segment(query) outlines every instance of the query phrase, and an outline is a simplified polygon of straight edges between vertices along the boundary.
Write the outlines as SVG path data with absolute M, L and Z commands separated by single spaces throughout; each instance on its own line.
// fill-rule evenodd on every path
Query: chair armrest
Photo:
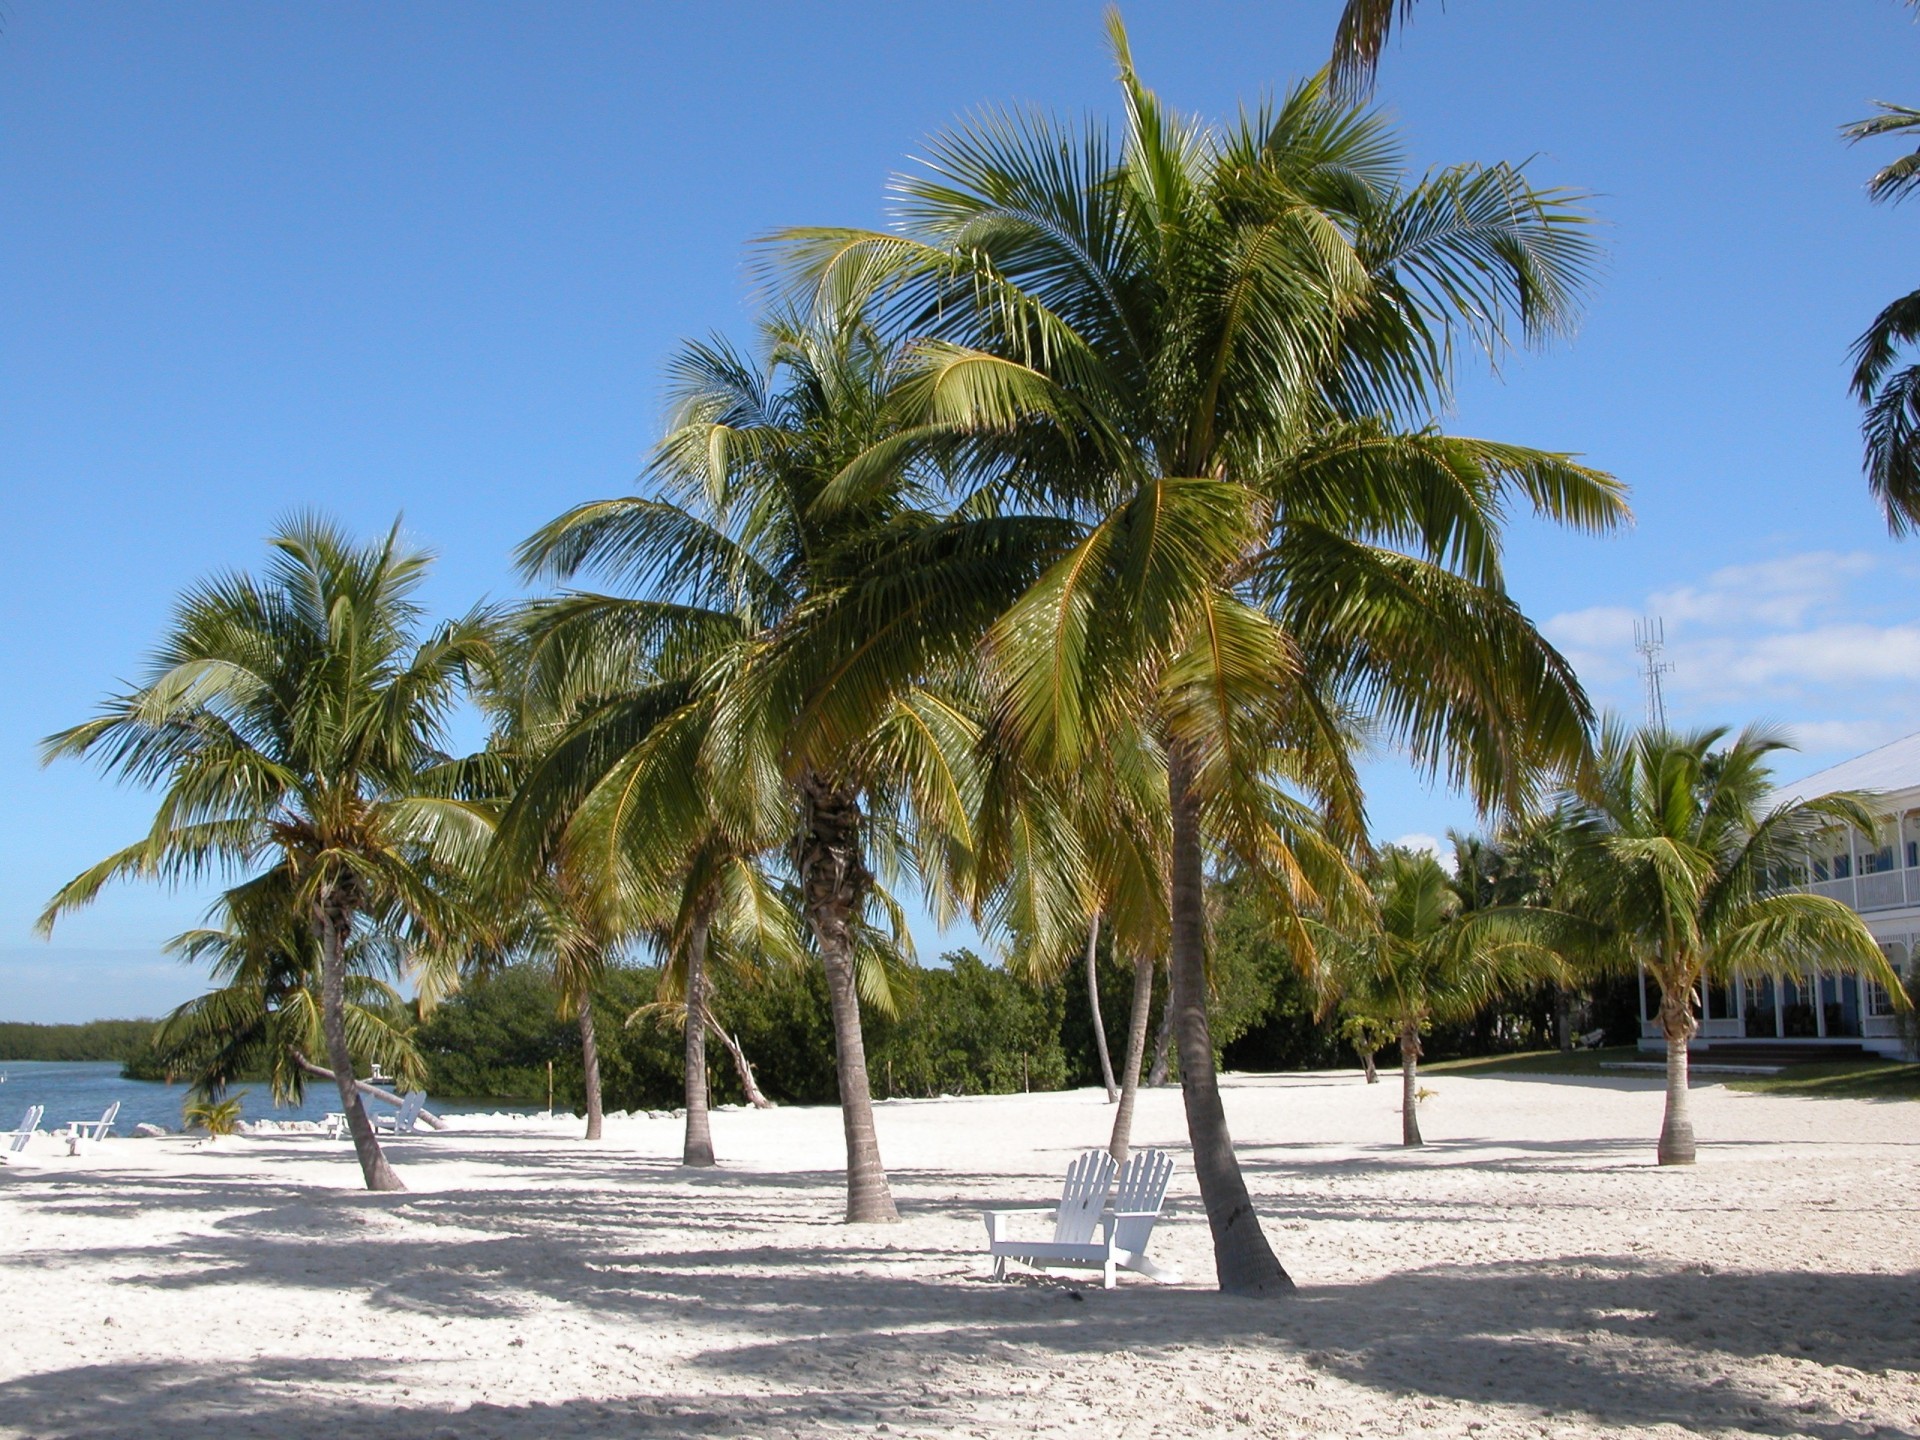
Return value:
M 1164 1214 L 1164 1210 L 1154 1210 L 1126 1211 L 1108 1211 L 1103 1213 L 1103 1219 L 1110 1218 L 1116 1219 L 1123 1218 L 1157 1218 Z
M 990 1243 L 994 1243 L 1006 1238 L 1003 1232 L 1004 1222 L 1013 1216 L 1024 1215 L 1042 1215 L 1057 1214 L 1055 1207 L 1029 1207 L 1023 1208 L 990 1210 L 981 1212 Z

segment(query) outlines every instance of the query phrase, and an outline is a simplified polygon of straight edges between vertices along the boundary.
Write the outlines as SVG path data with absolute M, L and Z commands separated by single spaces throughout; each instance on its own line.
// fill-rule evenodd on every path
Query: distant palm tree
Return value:
M 1802 801 L 1776 801 L 1768 757 L 1789 747 L 1782 736 L 1754 725 L 1731 738 L 1723 727 L 1678 734 L 1607 727 L 1592 789 L 1569 801 L 1575 846 L 1564 892 L 1579 923 L 1569 934 L 1593 956 L 1610 949 L 1621 966 L 1639 965 L 1660 988 L 1659 1018 L 1667 1046 L 1666 1112 L 1657 1150 L 1661 1164 L 1693 1164 L 1697 1149 L 1688 1100 L 1688 1045 L 1697 1031 L 1701 982 L 1732 983 L 1741 971 L 1841 971 L 1871 977 L 1903 1004 L 1906 992 L 1861 917 L 1836 899 L 1805 893 L 1769 893 L 1769 879 L 1801 862 L 1822 832 L 1849 824 L 1871 835 L 1875 822 L 1857 794 L 1839 793 Z
M 1344 933 L 1316 925 L 1319 985 L 1327 1002 L 1337 1001 L 1353 1016 L 1375 1020 L 1398 1041 L 1403 1079 L 1402 1144 L 1411 1147 L 1423 1144 L 1418 1121 L 1417 1065 L 1422 1053 L 1421 1035 L 1434 1023 L 1467 1020 L 1498 996 L 1558 973 L 1560 963 L 1550 951 L 1507 928 L 1478 925 L 1470 897 L 1432 854 L 1389 847 L 1369 874 L 1375 902 L 1372 925 L 1361 931 Z
M 380 543 L 359 546 L 324 521 L 302 516 L 277 531 L 265 578 L 232 573 L 188 591 L 142 685 L 111 699 L 96 718 L 46 740 L 43 755 L 95 757 L 112 773 L 163 789 L 151 832 L 62 886 L 40 918 L 43 931 L 119 877 L 185 881 L 224 869 L 279 868 L 291 887 L 291 902 L 318 935 L 321 1029 L 366 1185 L 375 1191 L 404 1189 L 387 1163 L 355 1088 L 346 1003 L 349 949 L 365 927 L 410 932 L 429 947 L 462 929 L 459 901 L 436 881 L 452 867 L 473 862 L 492 832 L 489 809 L 468 796 L 487 791 L 482 762 L 456 761 L 443 750 L 445 725 L 468 674 L 488 653 L 491 629 L 477 613 L 421 636 L 422 613 L 413 596 L 426 575 L 429 557 L 401 546 L 397 527 Z
M 978 500 L 1070 526 L 1044 576 L 998 622 L 987 650 L 1000 691 L 993 732 L 1034 764 L 1071 774 L 1132 724 L 1164 755 L 1169 796 L 1170 968 L 1183 1096 L 1222 1288 L 1276 1294 L 1291 1285 L 1260 1228 L 1225 1125 L 1207 1016 L 1205 869 L 1228 860 L 1258 876 L 1284 929 L 1351 876 L 1326 834 L 1358 848 L 1365 822 L 1344 716 L 1350 707 L 1490 804 L 1523 796 L 1535 771 L 1579 763 L 1589 714 L 1575 676 L 1502 590 L 1500 516 L 1512 499 L 1558 521 L 1604 529 L 1625 515 L 1618 485 L 1566 456 L 1444 436 L 1430 424 L 1457 340 L 1469 335 L 1498 351 L 1512 327 L 1536 337 L 1565 325 L 1593 249 L 1567 196 L 1533 189 L 1513 167 L 1456 167 L 1409 185 L 1383 120 L 1331 101 L 1317 81 L 1221 130 L 1172 112 L 1139 80 L 1117 17 L 1110 24 L 1128 122 L 1121 140 L 1039 116 L 989 116 L 932 144 L 933 173 L 899 181 L 901 231 L 803 230 L 783 236 L 785 263 L 821 306 L 866 293 L 916 345 L 922 413 L 972 429 L 974 462 L 992 477 Z

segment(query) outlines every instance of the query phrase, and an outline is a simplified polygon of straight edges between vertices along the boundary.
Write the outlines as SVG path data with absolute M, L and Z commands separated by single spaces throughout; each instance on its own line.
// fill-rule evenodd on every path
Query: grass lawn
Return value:
M 1712 1076 L 1713 1081 L 1736 1090 L 1786 1096 L 1896 1100 L 1920 1100 L 1920 1065 L 1890 1060 L 1870 1060 L 1789 1066 L 1776 1075 Z M 1612 1074 L 1601 1067 L 1606 1062 L 1659 1060 L 1628 1045 L 1570 1054 L 1545 1051 L 1440 1062 L 1421 1066 L 1422 1074 L 1474 1075 L 1530 1074 L 1578 1076 Z

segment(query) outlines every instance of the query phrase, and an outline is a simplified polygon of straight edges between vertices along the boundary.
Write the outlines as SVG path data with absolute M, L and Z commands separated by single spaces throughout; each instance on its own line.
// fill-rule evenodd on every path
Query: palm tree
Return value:
M 1854 793 L 1775 802 L 1768 756 L 1791 747 L 1779 734 L 1752 725 L 1723 745 L 1730 731 L 1717 727 L 1680 734 L 1650 729 L 1633 734 L 1609 725 L 1591 790 L 1569 800 L 1575 839 L 1567 891 L 1595 954 L 1608 945 L 1619 963 L 1639 965 L 1660 989 L 1659 1019 L 1667 1045 L 1666 1112 L 1657 1150 L 1660 1164 L 1693 1164 L 1697 1150 L 1688 1102 L 1688 1045 L 1699 1027 L 1695 1007 L 1701 982 L 1730 983 L 1741 970 L 1824 969 L 1870 976 L 1901 1002 L 1905 992 L 1861 917 L 1836 899 L 1807 893 L 1769 893 L 1769 878 L 1802 861 L 1822 832 L 1848 824 L 1873 834 L 1874 820 Z
M 62 886 L 40 918 L 43 931 L 119 877 L 184 881 L 223 869 L 278 868 L 288 880 L 292 903 L 318 936 L 321 1029 L 366 1185 L 375 1191 L 404 1189 L 387 1163 L 354 1086 L 347 1004 L 348 954 L 368 927 L 432 946 L 462 929 L 459 901 L 437 881 L 453 866 L 471 862 L 492 831 L 487 807 L 465 795 L 485 792 L 484 764 L 451 759 L 442 749 L 445 723 L 471 667 L 486 659 L 491 631 L 477 613 L 421 636 L 422 612 L 413 597 L 426 574 L 429 557 L 401 546 L 397 525 L 382 542 L 359 546 L 321 519 L 301 516 L 279 529 L 264 579 L 234 573 L 199 585 L 185 595 L 144 683 L 109 700 L 96 718 L 46 740 L 45 758 L 95 756 L 109 772 L 163 789 L 150 833 Z
M 1371 90 L 1381 56 L 1396 19 L 1403 25 L 1411 19 L 1417 0 L 1346 0 L 1337 26 L 1329 67 L 1336 93 L 1358 100 Z
M 1881 504 L 1890 532 L 1900 537 L 1920 523 L 1920 363 L 1900 363 L 1920 337 L 1920 290 L 1887 304 L 1853 346 L 1851 390 L 1865 410 L 1862 426 L 1866 452 L 1865 465 L 1870 491 Z M 1879 101 L 1876 114 L 1843 127 L 1842 134 L 1851 142 L 1887 136 L 1920 136 L 1920 109 Z M 1868 194 L 1871 201 L 1897 203 L 1920 188 L 1920 149 L 1883 166 L 1869 181 Z
M 176 1008 L 159 1024 L 152 1043 L 155 1060 L 169 1072 L 188 1076 L 194 1093 L 212 1100 L 240 1078 L 264 1072 L 274 1103 L 299 1103 L 308 1079 L 319 1071 L 309 1057 L 325 1050 L 318 991 L 319 939 L 297 910 L 285 871 L 275 868 L 225 893 L 218 902 L 219 923 L 184 933 L 169 943 L 168 950 L 188 962 L 207 966 L 218 987 Z M 383 1068 L 406 1088 L 425 1088 L 426 1064 L 413 1043 L 410 1028 L 393 1022 L 402 1002 L 390 982 L 403 978 L 405 957 L 388 936 L 364 930 L 348 948 L 344 1009 L 351 1053 Z
M 1500 349 L 1511 325 L 1533 338 L 1564 327 L 1592 251 L 1569 196 L 1536 190 L 1511 166 L 1453 167 L 1409 186 L 1383 121 L 1332 101 L 1315 81 L 1223 131 L 1171 113 L 1137 78 L 1118 19 L 1110 23 L 1128 121 L 1122 144 L 1036 116 L 990 116 L 932 145 L 933 174 L 899 181 L 901 231 L 794 230 L 782 242 L 796 282 L 827 307 L 867 294 L 890 325 L 915 336 L 923 414 L 973 429 L 983 494 L 1072 526 L 1058 559 L 996 626 L 988 651 L 1001 688 L 994 729 L 1034 764 L 1069 774 L 1125 725 L 1139 724 L 1165 756 L 1170 816 L 1171 975 L 1183 1093 L 1223 1289 L 1258 1294 L 1290 1286 L 1252 1211 L 1219 1101 L 1206 1009 L 1204 871 L 1229 857 L 1261 878 L 1284 927 L 1354 879 L 1325 837 L 1359 850 L 1365 826 L 1344 717 L 1352 710 L 1488 805 L 1523 799 L 1536 772 L 1580 761 L 1590 714 L 1573 673 L 1503 593 L 1499 561 L 1500 517 L 1514 499 L 1555 520 L 1604 529 L 1625 515 L 1618 485 L 1566 456 L 1440 435 L 1431 423 L 1458 339 Z
M 984 512 L 956 517 L 934 509 L 929 467 L 948 440 L 937 423 L 904 424 L 897 357 L 855 313 L 814 325 L 770 319 L 758 363 L 720 342 L 689 345 L 675 366 L 676 414 L 652 470 L 666 498 L 625 498 L 578 506 L 535 534 L 521 550 L 527 572 L 564 580 L 594 570 L 628 584 L 647 598 L 577 597 L 598 625 L 622 627 L 687 654 L 675 708 L 617 696 L 570 731 L 522 811 L 554 811 L 548 793 L 599 798 L 613 816 L 610 830 L 671 869 L 693 851 L 717 799 L 727 835 L 751 848 L 782 825 L 806 920 L 828 981 L 848 1164 L 848 1221 L 896 1220 L 874 1128 L 859 1008 L 886 995 L 878 938 L 890 902 L 875 883 L 911 860 L 909 838 L 934 850 L 966 845 L 970 755 L 978 735 L 967 713 L 933 683 L 1033 576 L 1033 529 Z
M 1348 935 L 1318 927 L 1319 982 L 1326 1002 L 1339 1001 L 1351 1014 L 1381 1022 L 1398 1042 L 1403 1075 L 1402 1144 L 1411 1147 L 1423 1144 L 1417 1117 L 1417 1066 L 1422 1053 L 1421 1035 L 1434 1023 L 1468 1019 L 1498 995 L 1557 973 L 1560 964 L 1550 951 L 1515 935 L 1511 929 L 1477 924 L 1471 898 L 1431 854 L 1390 847 L 1382 853 L 1370 876 L 1375 900 L 1373 924 L 1364 931 Z

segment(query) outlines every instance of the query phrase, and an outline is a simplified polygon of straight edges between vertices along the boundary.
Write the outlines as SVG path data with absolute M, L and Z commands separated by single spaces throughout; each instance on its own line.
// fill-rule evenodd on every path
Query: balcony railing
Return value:
M 1858 911 L 1867 912 L 1920 904 L 1920 868 L 1884 871 L 1840 879 L 1817 881 L 1800 888 L 1807 892 L 1837 899 Z

